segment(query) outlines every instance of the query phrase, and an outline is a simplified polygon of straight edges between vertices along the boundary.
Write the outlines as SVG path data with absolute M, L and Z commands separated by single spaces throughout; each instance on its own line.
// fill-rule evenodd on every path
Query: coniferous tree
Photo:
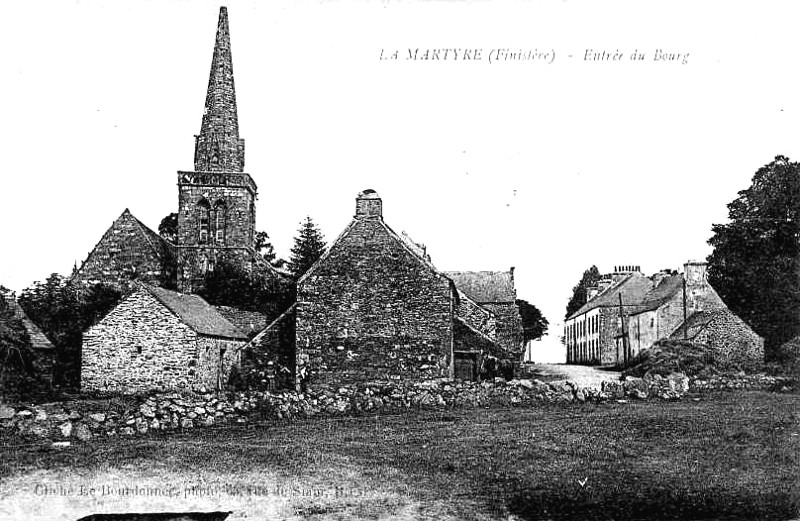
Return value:
M 301 223 L 301 227 L 298 231 L 298 235 L 294 240 L 294 245 L 291 251 L 291 255 L 289 263 L 289 270 L 295 278 L 300 278 L 324 253 L 326 244 L 322 233 L 310 217 L 306 217 L 305 221 Z

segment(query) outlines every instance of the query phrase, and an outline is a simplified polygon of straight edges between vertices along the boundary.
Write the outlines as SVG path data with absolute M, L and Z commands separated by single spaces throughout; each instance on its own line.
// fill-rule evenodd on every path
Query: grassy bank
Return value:
M 23 509 L 32 501 L 83 514 L 129 507 L 172 510 L 195 506 L 233 510 L 232 520 L 256 513 L 277 518 L 347 519 L 380 518 L 381 513 L 404 518 L 505 519 L 510 513 L 524 519 L 786 519 L 800 516 L 800 399 L 799 395 L 746 392 L 705 394 L 700 401 L 551 406 L 529 409 L 417 412 L 403 415 L 286 422 L 263 427 L 192 431 L 180 435 L 100 440 L 59 450 L 46 446 L 4 447 L 0 497 Z M 104 484 L 136 483 L 157 488 L 176 487 L 176 496 L 153 498 L 107 496 L 81 498 L 78 490 Z M 65 485 L 75 490 L 63 496 L 42 493 L 42 483 Z M 19 444 L 21 440 L 7 439 L 6 444 Z

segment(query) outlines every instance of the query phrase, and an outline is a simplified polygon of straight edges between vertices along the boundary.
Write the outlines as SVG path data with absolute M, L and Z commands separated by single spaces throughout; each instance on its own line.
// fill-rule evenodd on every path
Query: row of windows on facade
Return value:
M 580 322 L 574 322 L 567 326 L 566 337 L 567 335 L 568 344 L 574 344 L 577 338 L 585 336 L 589 334 L 599 333 L 599 315 L 595 315 Z
M 599 339 L 595 338 L 587 341 L 581 341 L 569 346 L 567 356 L 569 362 L 576 361 L 585 361 L 600 360 L 600 348 Z

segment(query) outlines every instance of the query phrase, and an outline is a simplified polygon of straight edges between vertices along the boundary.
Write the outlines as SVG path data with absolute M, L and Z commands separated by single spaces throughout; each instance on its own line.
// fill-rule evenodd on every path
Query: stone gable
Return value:
M 138 220 L 126 209 L 112 224 L 73 276 L 73 280 L 88 284 L 105 283 L 124 290 L 130 288 L 134 280 L 170 287 L 174 285 L 175 269 L 175 256 L 174 247 L 168 243 Z
M 298 371 L 308 373 L 314 382 L 350 382 L 381 379 L 407 379 L 451 376 L 452 341 L 453 332 L 451 283 L 410 251 L 378 218 L 356 219 L 343 236 L 339 238 L 328 253 L 298 285 L 296 338 Z M 380 211 L 373 206 L 369 210 L 373 216 Z

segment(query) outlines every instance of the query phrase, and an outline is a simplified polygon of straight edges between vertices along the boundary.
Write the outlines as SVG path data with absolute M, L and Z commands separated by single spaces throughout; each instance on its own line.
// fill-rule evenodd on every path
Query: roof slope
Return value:
M 128 270 L 139 267 L 146 263 L 156 262 L 160 268 L 168 270 L 175 266 L 175 247 L 141 222 L 126 208 L 120 216 L 109 227 L 73 276 L 73 278 L 95 282 L 116 282 L 124 273 L 129 275 Z
M 639 313 L 647 311 L 651 311 L 657 309 L 667 302 L 677 293 L 683 290 L 683 275 L 678 274 L 666 277 L 654 288 L 645 294 L 641 301 L 631 313 Z
M 267 325 L 267 316 L 259 312 L 244 310 L 227 306 L 213 306 L 223 317 L 240 330 L 250 336 L 262 331 Z
M 670 339 L 677 340 L 683 339 L 683 334 L 685 328 L 686 330 L 686 337 L 689 341 L 695 339 L 704 329 L 717 320 L 722 319 L 731 319 L 746 326 L 745 322 L 728 309 L 719 309 L 710 311 L 697 311 L 688 316 L 685 322 L 680 325 L 670 336 Z
M 54 349 L 55 347 L 42 331 L 27 315 L 23 309 L 13 297 L 9 295 L 6 297 L 6 301 L 16 316 L 20 319 L 28 334 L 31 343 L 31 347 L 35 349 Z
M 456 285 L 460 289 L 473 300 L 480 303 L 516 302 L 516 296 L 511 272 L 497 271 L 478 271 L 474 272 L 457 271 L 443 273 L 452 279 Z
M 179 293 L 154 286 L 143 284 L 147 291 L 172 312 L 184 323 L 199 334 L 245 340 L 247 339 L 247 335 L 220 314 L 218 310 L 196 295 Z
M 623 305 L 627 307 L 640 303 L 644 296 L 652 287 L 652 280 L 637 272 L 625 276 L 591 300 L 586 303 L 568 318 L 568 320 L 574 318 L 599 307 L 610 307 L 619 306 L 619 295 L 622 294 L 623 300 Z

